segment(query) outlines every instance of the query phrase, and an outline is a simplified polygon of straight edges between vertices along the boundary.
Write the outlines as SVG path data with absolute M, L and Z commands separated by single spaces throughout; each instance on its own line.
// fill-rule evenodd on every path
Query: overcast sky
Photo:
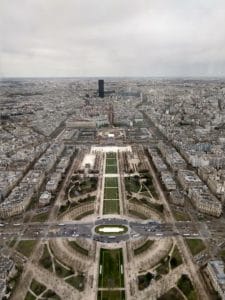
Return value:
M 6 77 L 31 76 L 147 76 L 225 76 L 225 0 L 219 0 L 0 0 L 0 76 Z

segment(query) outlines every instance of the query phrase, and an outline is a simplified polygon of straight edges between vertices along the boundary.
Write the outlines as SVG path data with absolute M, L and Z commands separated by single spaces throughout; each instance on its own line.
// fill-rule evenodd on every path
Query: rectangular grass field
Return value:
M 115 158 L 107 158 L 106 161 L 106 165 L 117 165 L 117 159 Z
M 31 254 L 37 242 L 36 240 L 21 240 L 18 244 L 16 250 L 23 254 L 24 256 L 29 257 Z
M 102 291 L 98 291 L 98 298 L 96 299 L 101 300 L 125 300 L 125 291 L 121 290 L 106 290 Z
M 105 180 L 105 187 L 118 187 L 118 178 L 116 177 L 106 177 Z
M 198 254 L 200 252 L 204 250 L 205 249 L 205 245 L 203 241 L 200 239 L 185 239 L 186 242 L 193 256 Z
M 100 252 L 100 258 L 99 273 L 99 277 L 98 286 L 101 288 L 119 288 L 124 287 L 124 283 L 123 264 L 123 258 L 122 249 L 115 249 L 111 250 L 107 249 L 102 249 L 101 247 Z
M 104 199 L 119 199 L 118 188 L 104 188 Z
M 119 201 L 117 200 L 104 200 L 103 207 L 103 214 L 119 214 L 120 210 L 119 209 Z
M 108 174 L 112 174 L 117 173 L 117 165 L 106 165 L 105 169 L 105 173 Z

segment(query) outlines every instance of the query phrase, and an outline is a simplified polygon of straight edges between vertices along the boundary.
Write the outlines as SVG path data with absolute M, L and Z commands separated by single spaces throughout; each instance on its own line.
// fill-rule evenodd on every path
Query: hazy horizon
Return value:
M 106 79 L 104 80 L 111 79 L 117 79 L 115 78 L 122 79 L 120 78 L 129 79 L 164 79 L 185 80 L 183 79 L 192 80 L 200 80 L 198 79 L 205 80 L 214 80 L 218 79 L 225 80 L 225 75 L 221 76 L 107 76 L 101 75 L 103 76 L 99 76 L 95 75 L 97 76 L 20 76 L 16 77 L 12 76 L 0 77 L 0 80 L 17 79 L 97 79 L 95 80 L 102 79 Z

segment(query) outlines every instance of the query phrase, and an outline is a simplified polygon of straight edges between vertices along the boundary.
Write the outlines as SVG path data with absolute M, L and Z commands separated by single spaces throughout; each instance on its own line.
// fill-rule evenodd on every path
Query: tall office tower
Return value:
M 98 80 L 98 87 L 99 97 L 104 98 L 104 80 L 100 79 L 102 80 Z

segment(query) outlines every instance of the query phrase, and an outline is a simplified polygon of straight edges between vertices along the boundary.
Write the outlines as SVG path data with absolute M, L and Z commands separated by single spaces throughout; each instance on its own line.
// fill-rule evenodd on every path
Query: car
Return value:
M 72 234 L 72 237 L 78 237 L 80 235 L 74 234 Z
M 141 235 L 139 234 L 134 234 L 133 237 L 139 237 Z

